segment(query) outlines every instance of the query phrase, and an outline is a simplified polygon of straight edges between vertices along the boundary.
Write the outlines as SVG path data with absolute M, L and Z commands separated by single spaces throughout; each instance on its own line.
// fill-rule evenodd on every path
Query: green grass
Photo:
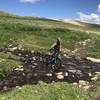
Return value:
M 19 59 L 21 59 L 19 57 L 15 56 L 10 53 L 4 54 L 6 53 L 0 53 L 0 81 L 6 79 L 8 75 L 8 74 L 12 69 L 13 68 L 17 66 L 21 63 Z
M 91 35 L 90 35 L 85 32 L 78 31 L 72 30 L 68 27 L 69 25 L 65 23 L 58 21 L 48 20 L 41 18 L 30 18 L 24 17 L 26 18 L 20 17 L 7 17 L 1 16 L 0 21 L 0 46 L 5 45 L 9 43 L 15 43 L 26 48 L 29 48 L 39 50 L 46 50 L 51 46 L 54 41 L 55 43 L 55 41 L 57 37 L 61 37 L 63 43 L 66 48 L 73 49 L 75 44 L 78 42 L 83 41 L 89 38 L 91 38 Z
M 12 91 L 0 95 L 0 100 L 89 100 L 88 97 L 84 91 L 76 86 L 74 86 L 70 84 L 70 85 L 66 83 L 53 83 L 49 84 L 43 83 L 40 82 L 39 84 L 35 85 L 27 85 L 22 87 L 18 87 Z
M 52 44 L 56 41 L 57 37 L 60 37 L 65 48 L 67 48 L 71 50 L 73 50 L 76 48 L 76 44 L 85 40 L 95 38 L 95 42 L 88 45 L 90 46 L 86 48 L 86 56 L 92 56 L 90 57 L 100 58 L 100 25 L 96 25 L 83 23 L 80 22 L 78 22 L 84 26 L 79 26 L 71 24 L 44 18 L 30 17 L 22 17 L 13 15 L 6 13 L 6 14 L 1 12 L 0 15 L 0 47 L 11 44 L 18 44 L 19 47 L 21 47 L 32 50 L 41 51 L 45 51 L 47 52 Z M 77 87 L 70 84 L 64 83 L 55 83 L 49 84 L 41 83 L 37 85 L 31 85 L 33 86 L 27 85 L 22 87 L 18 87 L 12 91 L 2 94 L 0 94 L 0 100 L 47 100 L 89 100 L 88 96 L 84 91 Z M 6 79 L 8 74 L 12 69 L 20 64 L 20 58 L 9 53 L 5 53 L 1 52 L 0 55 L 0 82 L 2 79 Z M 94 96 L 98 95 L 99 94 L 98 90 L 93 94 L 95 94 Z

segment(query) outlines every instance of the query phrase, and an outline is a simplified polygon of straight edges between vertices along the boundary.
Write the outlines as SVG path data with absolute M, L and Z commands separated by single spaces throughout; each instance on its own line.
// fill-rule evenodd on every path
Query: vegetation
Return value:
M 8 14 L 9 13 L 0 12 L 0 47 L 1 47 L 12 44 L 17 44 L 19 48 L 23 48 L 21 47 L 32 50 L 44 51 L 48 51 L 50 47 L 55 41 L 57 37 L 60 37 L 65 48 L 72 50 L 76 49 L 76 44 L 77 44 L 84 41 L 90 39 L 91 41 L 94 36 L 94 40 L 86 48 L 86 56 L 92 56 L 90 57 L 100 58 L 100 33 L 99 35 L 100 29 L 100 25 L 92 25 L 79 22 L 77 22 L 83 25 L 81 26 L 75 25 L 73 24 L 65 23 L 61 21 L 53 20 L 44 18 L 32 17 L 22 17 L 14 15 Z M 22 87 L 17 87 L 12 91 L 2 94 L 0 94 L 0 100 L 29 100 L 27 99 L 32 100 L 34 99 L 39 100 L 89 100 L 89 98 L 84 91 L 79 88 L 75 86 L 70 85 L 65 83 L 55 83 L 49 84 L 42 83 L 35 85 L 31 86 L 27 85 Z M 2 79 L 6 79 L 7 77 L 8 72 L 13 68 L 20 64 L 20 58 L 9 53 L 5 53 L 1 52 L 0 55 L 0 82 Z M 97 92 L 93 92 L 94 96 L 98 95 L 100 92 L 99 93 L 97 89 Z
M 0 95 L 0 100 L 87 100 L 88 98 L 83 90 L 79 88 L 76 86 L 70 85 L 66 83 L 53 83 L 49 84 L 43 83 L 40 82 L 39 84 L 32 86 L 27 85 L 22 87 L 16 87 L 16 89 L 5 94 Z

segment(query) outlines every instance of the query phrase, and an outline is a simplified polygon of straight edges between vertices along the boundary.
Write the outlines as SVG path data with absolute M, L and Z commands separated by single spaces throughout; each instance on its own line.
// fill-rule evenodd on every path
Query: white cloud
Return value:
M 100 3 L 98 6 L 98 10 L 100 13 Z
M 79 16 L 79 20 L 83 22 L 91 23 L 96 24 L 100 24 L 100 14 L 90 13 L 92 14 L 87 14 L 80 12 L 78 12 Z M 100 3 L 98 6 L 98 10 L 97 8 L 98 12 L 100 12 Z
M 100 24 L 100 16 L 94 13 L 91 13 L 90 15 L 82 13 L 82 12 L 77 13 L 79 14 L 80 21 L 89 23 Z
M 25 3 L 35 3 L 39 1 L 42 1 L 40 0 L 20 0 L 20 2 Z

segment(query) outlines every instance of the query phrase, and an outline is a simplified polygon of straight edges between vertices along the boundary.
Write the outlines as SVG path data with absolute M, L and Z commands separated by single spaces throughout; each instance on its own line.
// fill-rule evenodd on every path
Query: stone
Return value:
M 32 68 L 35 68 L 37 66 L 32 66 Z
M 57 75 L 57 78 L 60 79 L 64 79 L 64 76 L 62 75 Z
M 94 81 L 98 79 L 97 75 L 96 77 L 95 75 L 94 77 L 90 79 L 93 81 Z
M 24 69 L 22 68 L 16 68 L 13 70 L 18 71 L 24 71 Z
M 52 75 L 52 73 L 47 73 L 46 76 L 51 77 Z
M 76 82 L 74 82 L 73 85 L 75 85 L 75 86 L 79 84 Z
M 18 56 L 21 56 L 23 54 L 19 53 Z
M 79 85 L 79 88 L 83 87 L 81 86 L 83 85 Z
M 68 76 L 68 72 L 65 72 L 64 75 L 65 76 L 67 77 Z
M 88 82 L 83 80 L 79 80 L 79 84 L 83 86 L 84 86 L 90 83 Z
M 23 68 L 23 66 L 22 65 L 18 65 L 18 68 Z
M 38 76 L 38 74 L 36 73 L 34 73 L 34 76 Z
M 17 50 L 17 47 L 12 47 L 14 48 L 9 48 L 10 52 L 11 51 Z
M 83 87 L 86 91 L 87 90 L 91 87 L 88 85 Z
M 96 72 L 94 73 L 100 75 L 100 72 Z
M 90 73 L 88 73 L 89 77 L 91 77 L 93 75 Z
M 31 58 L 34 60 L 36 60 L 36 58 L 34 57 Z
M 60 72 L 56 73 L 56 75 L 62 75 L 63 73 L 64 72 Z
M 67 57 L 67 54 L 64 54 L 64 57 Z
M 3 88 L 4 91 L 8 90 L 8 88 L 9 87 L 5 86 Z
M 100 59 L 98 59 L 90 57 L 86 57 L 86 59 L 92 61 L 93 62 L 100 63 Z
M 33 64 L 36 66 L 39 64 L 35 63 Z
M 76 70 L 68 70 L 68 72 L 75 73 L 76 73 Z
M 32 53 L 34 53 L 33 49 L 31 52 Z

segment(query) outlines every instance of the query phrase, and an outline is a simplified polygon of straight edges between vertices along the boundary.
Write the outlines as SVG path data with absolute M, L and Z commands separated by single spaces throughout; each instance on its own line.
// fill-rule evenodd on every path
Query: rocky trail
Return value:
M 100 62 L 96 63 L 86 59 L 77 59 L 73 57 L 69 58 L 62 57 L 62 66 L 59 70 L 55 71 L 51 71 L 49 65 L 48 66 L 47 61 L 50 61 L 52 56 L 53 55 L 51 55 L 47 53 L 40 52 L 36 52 L 28 50 L 22 49 L 17 48 L 17 46 L 14 46 L 10 45 L 12 46 L 0 48 L 0 52 L 6 52 L 4 53 L 10 52 L 12 54 L 20 57 L 20 61 L 22 62 L 22 65 L 17 66 L 9 73 L 8 78 L 9 79 L 0 82 L 0 91 L 5 91 L 17 86 L 21 86 L 25 84 L 36 84 L 40 81 L 47 82 L 45 83 L 58 82 L 64 82 L 73 83 L 75 85 L 79 84 L 80 88 L 83 84 L 84 88 L 89 88 L 89 83 L 92 81 L 97 79 L 100 74 Z

